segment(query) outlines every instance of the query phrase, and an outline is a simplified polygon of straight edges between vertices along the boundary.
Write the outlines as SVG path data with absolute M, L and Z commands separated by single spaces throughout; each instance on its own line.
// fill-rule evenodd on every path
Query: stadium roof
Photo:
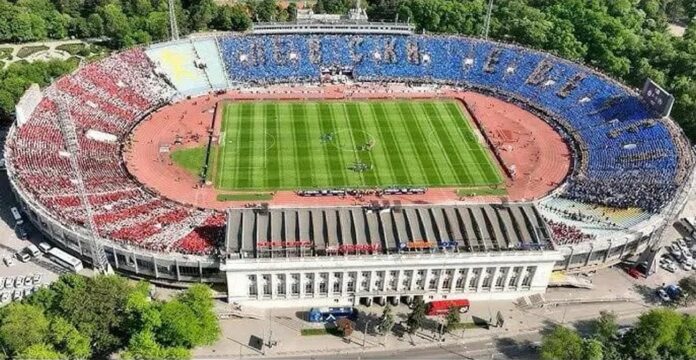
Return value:
M 492 205 L 444 206 L 400 206 L 384 208 L 361 207 L 288 208 L 237 208 L 228 210 L 225 248 L 230 256 L 236 254 L 242 257 L 269 257 L 327 255 L 349 255 L 382 253 L 455 251 L 459 252 L 515 250 L 549 248 L 550 240 L 546 226 L 536 208 L 533 204 Z

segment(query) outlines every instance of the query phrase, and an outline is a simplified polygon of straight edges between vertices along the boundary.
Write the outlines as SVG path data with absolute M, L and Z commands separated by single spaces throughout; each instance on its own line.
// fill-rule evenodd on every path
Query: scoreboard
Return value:
M 644 100 L 649 106 L 652 111 L 663 117 L 667 117 L 670 115 L 674 102 L 674 97 L 662 88 L 656 83 L 650 79 L 647 79 L 643 87 L 641 94 Z

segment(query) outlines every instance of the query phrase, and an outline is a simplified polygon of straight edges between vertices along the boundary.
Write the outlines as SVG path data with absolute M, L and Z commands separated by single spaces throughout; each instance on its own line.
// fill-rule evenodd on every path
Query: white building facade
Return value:
M 416 297 L 422 297 L 426 302 L 435 300 L 464 298 L 474 301 L 513 299 L 523 296 L 545 292 L 554 264 L 563 258 L 560 252 L 551 250 L 491 253 L 442 253 L 434 254 L 306 257 L 296 258 L 263 258 L 230 260 L 221 265 L 221 270 L 225 272 L 228 290 L 228 301 L 241 304 L 252 303 L 258 307 L 337 306 L 378 303 L 382 304 L 404 302 L 409 303 Z

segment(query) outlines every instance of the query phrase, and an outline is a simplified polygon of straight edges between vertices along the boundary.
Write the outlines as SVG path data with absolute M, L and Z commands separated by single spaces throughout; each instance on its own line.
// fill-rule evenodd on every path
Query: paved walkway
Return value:
M 421 348 L 454 346 L 529 336 L 538 341 L 540 331 L 556 324 L 564 324 L 581 328 L 587 326 L 589 320 L 596 318 L 600 311 L 613 311 L 619 318 L 629 322 L 658 303 L 653 290 L 663 280 L 667 280 L 667 274 L 659 279 L 635 280 L 618 269 L 607 269 L 599 272 L 592 277 L 596 286 L 594 290 L 558 288 L 550 288 L 543 298 L 535 307 L 521 308 L 509 301 L 494 301 L 473 303 L 470 313 L 461 320 L 468 323 L 475 319 L 485 322 L 495 318 L 499 311 L 504 319 L 504 326 L 487 329 L 479 327 L 458 331 L 453 334 L 444 334 L 442 343 L 436 340 L 441 336 L 437 333 L 439 319 L 429 318 L 422 330 L 412 337 L 407 334 L 402 337 L 391 335 L 385 337 L 375 334 L 372 329 L 383 309 L 376 305 L 368 308 L 360 307 L 361 316 L 356 323 L 356 330 L 348 341 L 333 335 L 307 336 L 300 335 L 301 330 L 318 326 L 304 321 L 304 309 L 276 309 L 265 311 L 254 309 L 249 310 L 260 315 L 261 319 L 229 319 L 221 321 L 223 337 L 216 344 L 194 350 L 194 358 L 306 357 L 310 355 L 319 358 L 344 354 L 359 354 L 363 352 L 382 352 L 397 353 Z M 277 346 L 258 351 L 248 345 L 252 335 L 262 339 L 277 341 Z M 395 308 L 396 322 L 404 322 L 409 309 L 401 305 Z M 664 272 L 672 276 L 669 280 L 674 281 L 677 276 Z

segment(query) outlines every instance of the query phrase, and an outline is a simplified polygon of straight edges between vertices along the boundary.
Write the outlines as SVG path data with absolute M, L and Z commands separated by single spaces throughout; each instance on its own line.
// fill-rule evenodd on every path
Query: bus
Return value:
M 333 322 L 342 317 L 346 317 L 352 320 L 357 319 L 358 315 L 357 309 L 350 307 L 325 307 L 323 308 L 311 308 L 308 314 L 308 318 L 309 322 L 319 323 L 324 322 Z
M 426 314 L 430 316 L 445 315 L 449 312 L 450 308 L 454 308 L 461 313 L 465 313 L 469 310 L 470 304 L 469 300 L 465 299 L 459 299 L 457 300 L 439 300 L 430 302 L 426 304 L 427 306 Z
M 83 269 L 83 265 L 80 260 L 57 248 L 58 247 L 54 247 L 47 251 L 48 257 L 56 263 L 74 272 L 78 272 Z

